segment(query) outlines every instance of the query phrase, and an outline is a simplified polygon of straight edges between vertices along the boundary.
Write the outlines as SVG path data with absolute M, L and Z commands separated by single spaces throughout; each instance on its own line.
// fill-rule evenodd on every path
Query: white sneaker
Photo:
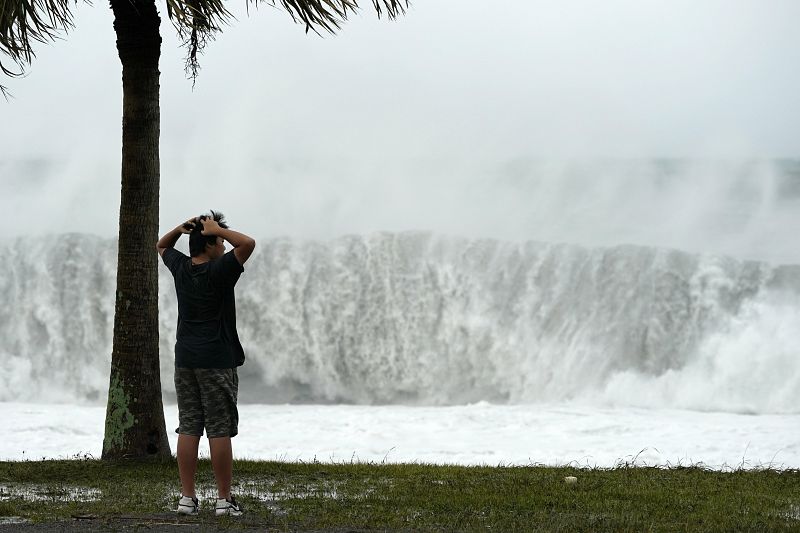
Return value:
M 225 499 L 219 498 L 216 500 L 215 511 L 217 516 L 226 515 L 236 516 L 240 516 L 244 513 L 232 495 L 229 499 Z
M 186 496 L 181 496 L 178 504 L 177 513 L 182 514 L 191 515 L 195 515 L 199 513 L 199 499 Z

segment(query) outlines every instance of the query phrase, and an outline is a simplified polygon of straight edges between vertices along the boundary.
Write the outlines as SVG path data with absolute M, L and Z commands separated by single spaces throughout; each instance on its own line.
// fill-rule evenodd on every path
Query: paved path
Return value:
M 218 521 L 215 517 L 178 517 L 174 514 L 168 514 L 133 516 L 122 516 L 110 518 L 97 518 L 87 517 L 58 522 L 34 524 L 28 523 L 14 523 L 12 517 L 0 517 L 0 532 L 39 532 L 44 533 L 67 532 L 90 532 L 133 531 L 153 533 L 194 532 L 208 532 L 244 530 L 249 531 L 282 532 L 287 530 L 281 527 L 271 526 L 256 519 L 245 516 Z M 287 531 L 307 533 L 360 533 L 366 530 L 343 528 L 337 529 L 315 530 L 296 529 L 292 528 Z

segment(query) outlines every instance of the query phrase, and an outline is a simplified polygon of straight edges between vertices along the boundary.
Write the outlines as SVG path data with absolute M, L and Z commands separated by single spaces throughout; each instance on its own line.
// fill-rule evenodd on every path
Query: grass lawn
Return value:
M 744 470 L 721 472 L 694 467 L 665 469 L 641 467 L 598 469 L 535 466 L 519 467 L 472 467 L 417 464 L 347 464 L 240 461 L 234 462 L 234 492 L 247 514 L 241 525 L 269 527 L 279 530 L 345 528 L 382 530 L 611 531 L 800 531 L 800 471 Z M 174 461 L 158 463 L 108 463 L 92 459 L 54 461 L 0 462 L 0 517 L 17 516 L 36 522 L 71 520 L 77 516 L 92 516 L 99 520 L 123 516 L 169 515 L 175 507 L 179 490 L 177 465 Z M 201 502 L 200 524 L 218 521 L 211 511 L 215 491 L 210 461 L 201 459 L 198 470 L 198 492 Z M 235 519 L 225 518 L 223 526 L 236 528 Z M 565 476 L 577 476 L 577 483 L 565 484 Z

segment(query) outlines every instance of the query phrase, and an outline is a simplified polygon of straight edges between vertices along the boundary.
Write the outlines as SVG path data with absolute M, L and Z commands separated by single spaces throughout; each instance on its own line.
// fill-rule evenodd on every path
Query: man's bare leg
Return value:
M 198 451 L 200 437 L 182 434 L 179 433 L 177 447 L 177 458 L 182 491 L 182 496 L 196 497 L 195 490 L 195 474 L 197 469 Z
M 231 495 L 232 469 L 232 449 L 230 437 L 208 438 L 211 455 L 212 468 L 214 473 L 218 490 L 218 497 L 221 498 L 229 499 Z

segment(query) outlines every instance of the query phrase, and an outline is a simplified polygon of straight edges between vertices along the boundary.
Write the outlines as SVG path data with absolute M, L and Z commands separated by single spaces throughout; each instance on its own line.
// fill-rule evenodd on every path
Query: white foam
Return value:
M 800 277 L 795 266 L 781 269 L 766 264 L 646 247 L 583 248 L 579 246 L 463 239 L 417 232 L 344 237 L 327 243 L 278 239 L 262 243 L 237 288 L 238 326 L 248 359 L 239 376 L 247 386 L 242 401 L 256 403 L 327 403 L 449 405 L 488 400 L 497 403 L 544 403 L 583 399 L 617 405 L 767 413 L 796 413 L 800 407 L 800 358 L 794 356 L 800 337 L 796 325 L 800 310 Z M 107 390 L 113 317 L 115 256 L 113 242 L 78 234 L 20 241 L 6 250 L 10 267 L 0 275 L 0 290 L 12 304 L 0 309 L 0 336 L 8 365 L 0 373 L 0 401 L 56 401 L 104 403 Z M 172 355 L 177 311 L 169 272 L 160 266 L 160 340 L 162 387 L 167 399 L 174 398 Z
M 476 465 L 574 464 L 609 467 L 623 461 L 643 465 L 703 464 L 716 469 L 747 467 L 800 468 L 800 415 L 746 415 L 675 410 L 626 408 L 610 409 L 571 405 L 494 405 L 482 402 L 471 405 L 446 407 L 279 405 L 240 405 L 240 434 L 234 440 L 235 457 L 267 460 L 339 462 L 358 461 L 419 462 Z M 9 429 L 0 443 L 0 459 L 12 460 L 71 457 L 88 454 L 101 456 L 105 409 L 100 407 L 11 403 L 0 403 L 0 415 Z M 173 454 L 176 448 L 177 407 L 167 404 L 164 412 Z M 209 456 L 206 439 L 201 442 L 201 456 Z
M 712 334 L 701 343 L 696 356 L 684 366 L 655 376 L 629 370 L 624 370 L 613 375 L 596 399 L 611 405 L 631 405 L 645 407 L 659 407 L 667 405 L 685 409 L 747 413 L 797 413 L 800 387 L 800 304 L 796 295 L 766 294 L 756 300 L 744 303 L 741 310 L 727 322 L 721 330 Z

